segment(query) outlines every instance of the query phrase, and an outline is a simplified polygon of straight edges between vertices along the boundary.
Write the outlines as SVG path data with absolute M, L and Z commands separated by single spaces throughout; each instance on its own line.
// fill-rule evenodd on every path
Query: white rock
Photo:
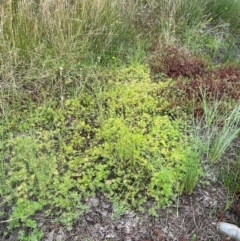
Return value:
M 229 237 L 237 241 L 240 241 L 240 228 L 235 225 L 229 223 L 223 222 L 219 222 L 218 224 L 218 228 L 221 233 L 228 236 Z

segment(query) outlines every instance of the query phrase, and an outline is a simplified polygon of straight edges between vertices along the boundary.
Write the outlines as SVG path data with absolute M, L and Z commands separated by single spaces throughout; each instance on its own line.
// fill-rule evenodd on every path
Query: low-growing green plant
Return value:
M 191 241 L 197 241 L 197 235 L 195 234 L 193 234 L 191 238 Z
M 164 97 L 163 90 L 169 86 L 169 82 L 152 83 L 149 77 L 148 71 L 140 66 L 133 68 L 127 68 L 120 71 L 114 81 L 110 78 L 108 81 L 107 90 L 102 100 L 105 109 L 104 118 L 100 131 L 96 136 L 102 144 L 94 148 L 94 152 L 101 153 L 101 158 L 111 166 L 112 173 L 108 182 L 107 191 L 116 198 L 138 206 L 145 201 L 148 195 L 156 200 L 159 205 L 166 205 L 176 194 L 174 189 L 180 181 L 185 170 L 188 160 L 187 151 L 179 143 L 184 142 L 185 137 L 181 131 L 185 124 L 179 120 L 171 120 L 171 116 L 167 116 L 169 104 Z M 147 190 L 147 194 L 143 195 Z
M 80 201 L 75 207 L 75 212 L 63 212 L 60 216 L 60 217 L 55 219 L 56 224 L 58 222 L 65 227 L 69 231 L 71 231 L 74 223 L 85 213 L 88 209 L 87 205 L 83 205 Z
M 34 219 L 34 213 L 44 210 L 45 214 L 55 214 L 56 220 L 69 228 L 84 210 L 78 208 L 79 202 L 93 195 L 97 190 L 103 192 L 112 200 L 119 201 L 125 205 L 139 209 L 149 197 L 155 201 L 159 207 L 168 205 L 179 193 L 183 184 L 189 190 L 184 180 L 192 150 L 187 148 L 188 144 L 188 137 L 184 135 L 185 124 L 181 117 L 180 113 L 173 118 L 168 112 L 169 102 L 164 96 L 164 90 L 168 88 L 170 80 L 156 83 L 151 81 L 149 71 L 145 66 L 135 66 L 117 70 L 101 76 L 104 82 L 95 82 L 102 86 L 96 89 L 92 84 L 85 85 L 79 96 L 75 96 L 64 99 L 59 102 L 53 101 L 28 112 L 24 112 L 25 119 L 17 125 L 14 133 L 7 138 L 4 145 L 7 149 L 3 168 L 6 177 L 4 190 L 1 186 L 1 195 L 8 196 L 14 191 L 14 198 L 8 201 L 14 207 L 11 217 L 10 228 L 15 228 L 21 226 L 34 230 L 36 226 Z M 11 127 L 5 125 L 6 129 Z
M 153 217 L 156 218 L 160 217 L 159 216 L 158 210 L 160 209 L 156 206 L 151 207 L 148 211 L 148 214 Z
M 31 218 L 35 213 L 36 212 L 42 210 L 42 209 L 44 206 L 44 201 L 40 200 L 32 201 L 25 197 L 26 198 L 22 198 L 18 196 L 20 195 L 16 195 L 16 199 L 17 198 L 15 205 L 14 203 L 14 208 L 11 216 L 11 220 L 9 226 L 10 229 L 23 226 L 30 229 L 35 229 L 37 228 L 37 224 L 35 220 L 31 219 Z
M 43 237 L 43 233 L 37 229 L 33 229 L 32 231 L 27 233 L 27 235 L 25 231 L 19 231 L 18 236 L 18 240 L 21 241 L 38 241 L 42 239 Z
M 114 220 L 118 219 L 127 212 L 126 205 L 125 205 L 122 203 L 118 201 L 119 202 L 115 202 L 115 204 L 113 201 L 113 208 L 112 206 L 113 210 L 111 215 L 111 219 Z
M 72 130 L 70 125 L 66 135 L 66 123 L 72 118 L 71 115 L 76 115 L 75 110 L 84 108 L 84 102 L 88 99 L 84 99 L 82 103 L 74 99 L 71 101 L 66 101 L 62 110 L 58 110 L 56 104 L 53 103 L 46 107 L 39 107 L 35 113 L 26 113 L 26 118 L 24 123 L 19 123 L 18 130 L 22 135 L 16 133 L 6 141 L 4 148 L 9 151 L 5 153 L 5 157 L 4 169 L 6 178 L 4 181 L 4 186 L 1 186 L 1 195 L 6 196 L 10 196 L 13 192 L 15 197 L 7 201 L 14 207 L 11 217 L 10 228 L 14 228 L 22 225 L 33 229 L 36 225 L 32 218 L 36 211 L 40 211 L 47 207 L 46 212 L 53 210 L 57 211 L 58 215 L 64 215 L 64 211 L 68 211 L 70 216 L 75 216 L 79 211 L 78 205 L 83 195 L 85 186 L 82 187 L 81 194 L 78 190 L 77 183 L 72 176 L 67 163 L 68 160 L 71 167 L 71 160 L 75 148 L 81 148 L 84 143 L 84 139 L 79 132 L 74 143 L 67 143 L 72 134 Z M 88 129 L 84 121 L 77 122 L 72 121 L 71 123 L 77 132 L 84 128 Z M 70 221 L 66 219 L 64 224 L 69 225 Z M 84 116 L 88 118 L 86 112 Z M 72 222 L 76 219 L 71 218 Z M 84 196 L 87 197 L 87 192 Z M 89 106 L 93 111 L 95 110 Z M 74 206 L 74 213 L 72 208 Z M 31 128 L 30 134 L 29 127 Z

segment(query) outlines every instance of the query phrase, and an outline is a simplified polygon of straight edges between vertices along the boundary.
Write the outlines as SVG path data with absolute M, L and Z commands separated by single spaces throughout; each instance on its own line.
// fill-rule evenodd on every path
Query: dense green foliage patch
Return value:
M 104 193 L 111 199 L 117 200 L 136 208 L 140 208 L 148 198 L 153 199 L 160 206 L 168 205 L 184 188 L 183 178 L 193 153 L 188 147 L 188 140 L 184 134 L 184 124 L 180 118 L 172 118 L 167 111 L 169 103 L 164 97 L 164 90 L 168 87 L 171 80 L 155 83 L 151 82 L 148 69 L 142 66 L 138 66 L 121 69 L 106 75 L 104 85 L 99 80 L 92 85 L 86 85 L 78 96 L 67 98 L 61 102 L 52 102 L 47 105 L 38 107 L 35 111 L 26 112 L 24 121 L 20 122 L 15 132 L 6 139 L 2 147 L 6 150 L 4 158 L 4 172 L 6 176 L 5 181 L 1 188 L 1 195 L 9 198 L 8 202 L 14 207 L 11 217 L 13 221 L 9 224 L 12 228 L 21 225 L 36 229 L 36 223 L 30 217 L 38 211 L 54 211 L 64 224 L 70 224 L 84 211 L 81 201 L 93 195 L 97 191 Z M 8 125 L 2 128 L 9 129 Z M 68 218 L 66 222 L 66 210 Z

